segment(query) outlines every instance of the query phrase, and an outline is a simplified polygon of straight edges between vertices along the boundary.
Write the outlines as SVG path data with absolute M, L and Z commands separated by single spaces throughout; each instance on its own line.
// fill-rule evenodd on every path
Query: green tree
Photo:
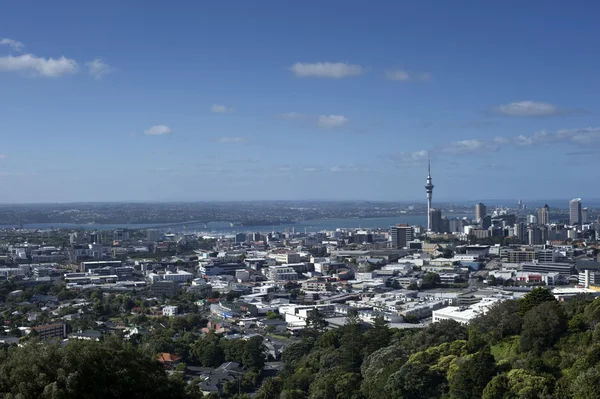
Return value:
M 389 377 L 384 389 L 392 397 L 396 397 L 408 399 L 430 399 L 439 398 L 444 389 L 445 376 L 437 370 L 432 368 L 428 365 L 417 362 L 409 362 L 402 366 L 400 370 Z
M 225 361 L 225 354 L 219 343 L 219 336 L 211 332 L 206 336 L 198 340 L 191 348 L 190 353 L 194 359 L 200 363 L 205 367 L 217 367 Z
M 469 329 L 475 330 L 493 342 L 496 342 L 506 337 L 520 334 L 521 331 L 522 319 L 518 312 L 519 305 L 516 300 L 506 300 L 495 304 L 489 309 L 487 313 L 474 319 L 469 325 Z
M 320 312 L 316 308 L 315 310 L 310 311 L 306 320 L 306 326 L 305 333 L 311 336 L 316 337 L 320 334 L 324 332 L 328 325 L 328 323 Z
M 242 364 L 246 367 L 250 369 L 255 369 L 260 370 L 264 366 L 265 360 L 265 348 L 263 344 L 263 338 L 260 336 L 255 336 L 246 341 L 244 352 L 242 356 Z
M 432 272 L 428 272 L 424 275 L 423 280 L 423 285 L 430 287 L 435 287 L 441 283 L 441 279 L 439 275 L 439 274 Z
M 554 301 L 547 301 L 535 307 L 527 312 L 524 317 L 523 329 L 521 335 L 520 346 L 523 351 L 532 351 L 536 353 L 540 353 L 544 350 L 551 347 L 560 337 L 567 327 L 567 321 L 563 310 L 558 302 Z
M 387 323 L 381 315 L 377 315 L 372 326 L 365 335 L 365 340 L 366 344 L 365 349 L 365 354 L 369 355 L 374 352 L 381 348 L 388 346 L 391 336 L 391 332 L 389 328 Z
M 489 382 L 483 391 L 482 395 L 482 399 L 505 399 L 508 389 L 508 381 L 507 376 L 503 374 L 495 377 Z
M 168 377 L 160 364 L 128 344 L 122 343 L 116 339 L 108 339 L 104 342 L 71 342 L 65 347 L 43 344 L 31 344 L 20 347 L 12 347 L 6 352 L 0 365 L 0 394 L 6 398 L 39 398 L 43 399 L 66 398 L 160 398 L 183 398 L 187 396 L 182 387 Z
M 261 387 L 255 396 L 256 399 L 278 399 L 279 396 L 282 390 L 282 384 L 279 378 L 275 378 L 267 377 L 263 382 Z
M 545 302 L 555 302 L 556 300 L 552 294 L 548 289 L 540 287 L 536 287 L 530 292 L 522 298 L 518 300 L 518 311 L 521 316 L 524 316 L 528 311 Z
M 268 311 L 266 315 L 266 318 L 269 320 L 279 319 L 281 320 L 283 319 L 283 315 L 276 313 L 272 311 Z
M 490 353 L 488 347 L 481 351 L 463 358 L 459 358 L 452 367 L 453 371 L 450 375 L 449 379 L 450 395 L 451 398 L 471 399 L 478 399 L 482 397 L 482 393 L 484 389 L 496 374 L 496 367 L 494 358 Z
M 344 359 L 343 364 L 344 369 L 348 371 L 358 371 L 362 362 L 363 335 L 362 334 L 360 323 L 356 310 L 351 310 L 348 314 L 345 325 L 341 328 L 341 341 L 340 350 Z
M 579 374 L 571 386 L 573 397 L 579 399 L 600 399 L 600 373 L 597 368 L 591 368 Z

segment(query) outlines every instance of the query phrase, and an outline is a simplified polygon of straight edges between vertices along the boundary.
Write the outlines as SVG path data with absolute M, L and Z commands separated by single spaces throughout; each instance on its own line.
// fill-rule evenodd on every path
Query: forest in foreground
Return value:
M 366 330 L 355 315 L 350 315 L 345 326 L 338 329 L 327 329 L 326 322 L 317 315 L 311 317 L 302 339 L 290 345 L 282 355 L 283 369 L 279 376 L 265 378 L 254 397 L 260 399 L 391 399 L 476 398 L 495 399 L 530 398 L 585 399 L 600 398 L 600 300 L 587 296 L 578 296 L 565 303 L 558 303 L 547 289 L 537 288 L 521 299 L 501 302 L 467 326 L 450 321 L 435 323 L 424 329 L 392 330 L 380 319 Z M 175 374 L 170 376 L 152 357 L 131 345 L 112 338 L 99 342 L 76 342 L 63 346 L 31 342 L 21 347 L 5 347 L 0 354 L 0 394 L 6 398 L 187 398 L 191 399 L 203 397 L 200 392 Z M 249 395 L 232 393 L 222 396 L 240 399 Z

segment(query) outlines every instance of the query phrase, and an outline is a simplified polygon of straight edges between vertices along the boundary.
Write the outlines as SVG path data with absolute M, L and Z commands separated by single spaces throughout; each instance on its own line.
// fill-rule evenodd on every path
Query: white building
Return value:
M 162 312 L 164 316 L 175 316 L 178 312 L 178 307 L 176 306 L 165 306 L 164 308 L 163 306 Z
M 163 279 L 168 281 L 183 282 L 187 282 L 192 280 L 193 278 L 193 274 L 183 270 L 179 270 L 175 272 L 167 272 L 167 273 L 163 275 Z
M 263 269 L 267 278 L 274 281 L 290 281 L 298 279 L 298 274 L 294 268 L 286 266 L 271 266 L 266 269 Z
M 433 311 L 432 320 L 434 322 L 438 322 L 444 320 L 453 320 L 462 324 L 467 324 L 475 318 L 486 313 L 491 306 L 503 300 L 503 298 L 498 298 L 489 297 L 481 299 L 481 301 L 470 306 L 451 306 Z
M 234 275 L 238 269 L 244 266 L 237 263 L 229 263 L 215 264 L 200 262 L 199 265 L 199 273 L 203 276 L 215 276 L 229 274 Z

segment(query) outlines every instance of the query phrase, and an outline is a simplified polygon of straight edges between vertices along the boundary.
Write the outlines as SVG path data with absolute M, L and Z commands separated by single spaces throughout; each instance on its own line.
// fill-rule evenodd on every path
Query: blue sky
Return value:
M 307 199 L 424 200 L 427 155 L 431 154 L 435 200 L 498 198 L 599 198 L 599 185 L 590 182 L 600 155 L 598 22 L 600 7 L 596 2 L 532 1 L 481 2 L 477 1 L 301 1 L 191 1 L 167 2 L 151 1 L 20 1 L 4 6 L 0 18 L 0 202 L 40 202 L 61 201 Z

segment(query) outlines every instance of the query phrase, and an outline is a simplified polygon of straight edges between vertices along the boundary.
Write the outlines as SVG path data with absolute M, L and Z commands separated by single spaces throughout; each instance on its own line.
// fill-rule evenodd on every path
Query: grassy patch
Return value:
M 494 357 L 497 362 L 504 360 L 508 360 L 513 357 L 518 355 L 519 340 L 519 336 L 514 336 L 507 338 L 495 345 L 491 346 L 491 353 Z

